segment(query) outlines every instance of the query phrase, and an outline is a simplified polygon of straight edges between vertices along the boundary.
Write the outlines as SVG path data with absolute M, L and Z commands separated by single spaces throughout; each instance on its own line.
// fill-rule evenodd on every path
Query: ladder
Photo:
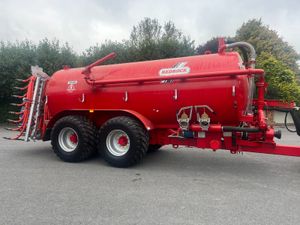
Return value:
M 17 79 L 17 81 L 27 84 L 23 87 L 15 87 L 15 89 L 26 92 L 22 95 L 13 95 L 14 98 L 22 99 L 22 103 L 13 103 L 10 105 L 21 107 L 18 112 L 8 112 L 11 114 L 19 116 L 19 120 L 8 120 L 8 122 L 16 124 L 18 126 L 15 128 L 6 128 L 7 130 L 14 131 L 18 131 L 19 133 L 16 137 L 12 138 L 5 138 L 11 140 L 23 140 L 27 142 L 31 140 L 35 141 L 41 138 L 41 130 L 42 126 L 45 100 L 44 91 L 45 93 L 45 86 L 49 78 L 47 74 L 43 72 L 43 69 L 37 66 L 32 66 L 31 69 L 32 75 L 28 79 L 24 80 Z M 24 139 L 20 138 L 24 136 Z

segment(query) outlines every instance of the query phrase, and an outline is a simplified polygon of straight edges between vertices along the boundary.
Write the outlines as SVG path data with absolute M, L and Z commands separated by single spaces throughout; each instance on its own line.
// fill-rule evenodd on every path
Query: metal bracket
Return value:
M 193 108 L 193 106 L 188 106 L 186 107 L 182 107 L 176 115 L 178 123 L 182 130 L 188 130 L 189 126 L 189 123 L 192 118 Z M 185 114 L 187 115 L 183 118 L 183 116 L 182 116 L 185 110 L 189 110 L 189 115 Z
M 236 95 L 236 86 L 233 85 L 232 88 L 232 96 L 235 97 Z
M 128 100 L 128 92 L 126 90 L 125 95 L 123 98 L 123 99 L 126 103 Z
M 214 113 L 213 109 L 212 109 L 207 105 L 199 105 L 195 106 L 196 116 L 197 114 L 197 120 L 199 123 L 202 129 L 207 131 L 210 125 L 210 117 L 206 114 L 205 109 L 207 109 L 212 113 Z M 198 109 L 201 109 L 199 108 L 204 108 L 204 112 L 203 115 L 200 116 L 199 111 L 198 113 Z
M 197 110 L 200 108 L 205 108 L 209 110 L 210 112 L 215 113 L 213 109 L 207 105 L 198 105 L 194 106 L 197 113 Z
M 174 100 L 178 100 L 178 90 L 176 89 L 174 90 L 174 94 L 173 98 Z
M 79 99 L 80 102 L 83 103 L 85 102 L 85 95 L 86 94 L 82 93 L 82 97 L 80 98 Z

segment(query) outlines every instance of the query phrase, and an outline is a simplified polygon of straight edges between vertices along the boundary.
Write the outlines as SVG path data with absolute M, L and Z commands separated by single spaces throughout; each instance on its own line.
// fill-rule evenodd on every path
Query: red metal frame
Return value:
M 254 147 L 242 146 L 240 146 L 239 151 L 245 152 L 249 152 L 260 153 L 277 155 L 294 156 L 300 156 L 300 147 L 298 146 L 293 146 L 274 144 L 274 145 L 267 143 L 261 143 Z
M 300 146 L 277 145 L 274 140 L 275 134 L 274 128 L 267 125 L 264 110 L 265 106 L 292 109 L 295 104 L 284 104 L 279 101 L 264 99 L 266 84 L 263 69 L 242 68 L 239 54 L 235 52 L 226 52 L 226 46 L 223 40 L 219 40 L 219 53 L 197 56 L 135 63 L 111 65 L 98 67 L 96 66 L 116 56 L 114 52 L 84 68 L 73 69 L 67 68 L 61 71 L 56 72 L 47 83 L 44 95 L 46 99 L 44 106 L 43 117 L 40 118 L 39 128 L 42 132 L 41 139 L 45 139 L 47 129 L 51 129 L 58 119 L 69 114 L 78 114 L 85 115 L 99 127 L 108 119 L 122 115 L 134 117 L 142 122 L 150 135 L 150 144 L 171 145 L 175 147 L 179 145 L 192 146 L 200 148 L 208 148 L 213 150 L 225 149 L 235 153 L 240 151 L 295 156 L 300 156 Z M 211 123 L 208 128 L 203 128 L 194 115 L 186 131 L 179 127 L 176 117 L 177 112 L 185 106 L 210 105 L 216 113 L 209 112 Z M 35 76 L 31 76 L 28 86 L 20 89 L 27 89 L 25 108 L 21 127 L 17 128 L 21 133 L 15 139 L 19 138 L 25 130 L 34 87 Z M 256 83 L 257 99 L 253 101 L 254 112 L 250 114 L 245 113 L 249 88 L 249 78 L 254 76 L 258 78 Z M 163 69 L 171 71 L 179 65 L 184 67 L 185 74 L 174 74 L 170 76 L 159 75 L 159 71 Z M 225 127 L 234 127 L 230 132 L 226 131 Z M 242 131 L 240 124 L 247 130 Z
M 24 106 L 24 108 L 22 112 L 21 111 L 17 112 L 11 112 L 11 114 L 19 115 L 23 115 L 20 119 L 16 120 L 10 120 L 8 121 L 18 125 L 18 127 L 14 128 L 9 128 L 9 130 L 14 131 L 18 131 L 19 133 L 13 138 L 8 138 L 12 140 L 16 140 L 20 139 L 23 135 L 25 131 L 27 126 L 30 109 L 32 102 L 33 95 L 35 82 L 36 78 L 35 76 L 30 76 L 29 78 L 25 80 L 21 80 L 21 82 L 26 83 L 28 83 L 25 87 L 21 88 L 16 88 L 19 90 L 26 90 L 26 93 L 22 96 L 14 96 L 21 99 L 22 98 L 23 99 L 23 103 L 17 104 L 14 105 L 20 107 Z
M 290 110 L 296 107 L 296 106 L 295 102 L 285 102 L 280 100 L 272 99 L 267 99 L 263 100 L 265 101 L 265 109 L 273 109 L 271 108 L 280 109 L 285 109 Z M 254 105 L 258 104 L 257 103 L 257 99 L 254 99 L 253 102 Z
M 264 70 L 260 69 L 248 69 L 244 70 L 231 70 L 227 71 L 209 72 L 203 73 L 189 74 L 189 76 L 181 75 L 176 75 L 171 77 L 171 78 L 167 77 L 159 76 L 161 77 L 156 76 L 150 77 L 132 78 L 126 79 L 104 80 L 97 80 L 87 79 L 87 83 L 91 84 L 92 85 L 109 85 L 118 84 L 116 85 L 127 83 L 139 83 L 150 82 L 168 80 L 186 80 L 198 78 L 223 77 L 226 76 L 249 75 L 252 74 L 264 74 Z
M 234 69 L 234 64 L 228 64 L 229 60 L 234 60 L 235 55 L 225 52 L 224 42 L 220 42 L 220 54 L 210 54 L 196 58 L 182 58 L 167 60 L 164 67 L 168 68 L 175 64 L 185 61 L 189 62 L 191 67 L 191 73 L 187 75 L 158 76 L 152 72 L 162 68 L 163 60 L 138 63 L 124 64 L 100 67 L 94 66 L 116 56 L 113 53 L 101 59 L 82 70 L 67 69 L 54 75 L 50 81 L 46 93 L 50 103 L 45 105 L 43 133 L 50 126 L 54 124 L 53 118 L 58 118 L 57 114 L 66 115 L 67 111 L 71 113 L 84 113 L 90 111 L 89 118 L 99 126 L 111 117 L 119 115 L 132 115 L 142 122 L 150 133 L 150 144 L 158 144 L 165 145 L 170 144 L 174 146 L 183 145 L 201 148 L 209 148 L 213 150 L 226 149 L 234 153 L 241 151 L 286 155 L 300 156 L 300 147 L 279 145 L 274 142 L 275 130 L 267 126 L 264 108 L 268 102 L 264 99 L 265 91 L 267 85 L 264 78 L 264 71 L 260 69 Z M 244 108 L 247 100 L 243 91 L 246 86 L 237 86 L 237 92 L 235 97 L 226 96 L 232 99 L 224 104 L 235 104 L 239 105 L 235 115 L 231 114 L 232 118 L 237 118 L 230 123 L 230 115 L 226 115 L 226 108 L 219 108 L 217 116 L 211 114 L 211 119 L 218 123 L 212 123 L 206 131 L 198 123 L 191 123 L 188 130 L 193 132 L 194 138 L 185 138 L 179 135 L 183 133 L 174 119 L 176 112 L 180 107 L 190 104 L 202 104 L 199 99 L 202 92 L 195 88 L 206 80 L 208 86 L 212 85 L 212 89 L 205 89 L 210 97 L 207 101 L 215 107 L 221 103 L 217 100 L 227 89 L 220 89 L 220 94 L 216 91 L 224 85 L 229 86 L 245 83 L 250 76 L 257 76 L 258 80 L 256 84 L 257 92 L 257 99 L 252 103 L 256 109 L 254 114 L 246 114 L 240 109 Z M 72 95 L 81 95 L 81 91 L 85 93 L 85 98 L 91 100 L 83 104 L 74 101 L 69 104 L 65 101 L 61 104 L 60 98 L 66 96 L 64 89 L 54 89 L 52 82 L 58 83 L 62 80 L 78 80 L 78 74 L 83 74 L 77 90 L 72 90 Z M 249 128 L 259 128 L 258 132 L 247 133 L 247 140 L 243 138 L 243 132 L 236 131 L 228 132 L 223 131 L 224 125 L 236 126 L 241 122 L 247 123 Z M 206 58 L 200 58 L 207 57 L 212 60 L 207 62 L 213 65 L 215 60 L 222 60 L 223 70 L 215 71 L 213 67 L 205 71 L 197 70 L 197 63 Z M 179 95 L 184 97 L 186 92 L 193 93 L 197 96 L 191 95 L 175 104 L 169 99 L 164 100 L 164 93 L 175 89 L 182 89 Z M 163 94 L 156 104 L 152 104 L 151 98 L 146 97 L 151 93 L 150 87 Z M 273 101 L 272 106 L 283 107 L 277 102 Z M 200 132 L 205 133 L 205 137 L 196 137 Z M 169 109 L 162 114 L 158 115 L 159 110 Z M 161 85 L 166 81 L 171 81 L 171 85 Z M 151 107 L 158 113 L 149 113 Z M 120 96 L 119 100 L 115 100 L 115 96 Z M 145 102 L 152 105 L 147 108 Z M 225 123 L 220 123 L 222 116 Z M 55 98 L 55 105 L 51 99 Z M 202 84 L 198 89 L 204 88 Z M 107 102 L 100 99 L 110 100 Z M 85 79 L 86 84 L 82 83 Z M 137 72 L 136 76 L 133 71 Z

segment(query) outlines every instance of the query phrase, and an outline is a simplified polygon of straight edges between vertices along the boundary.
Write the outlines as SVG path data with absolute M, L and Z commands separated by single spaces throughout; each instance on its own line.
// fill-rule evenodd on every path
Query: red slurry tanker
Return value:
M 294 156 L 300 156 L 300 146 L 285 146 L 277 144 L 273 139 L 282 137 L 280 131 L 275 131 L 273 127 L 267 125 L 264 107 L 271 107 L 291 113 L 296 127 L 296 131 L 300 136 L 300 116 L 299 109 L 292 104 L 283 104 L 278 101 L 266 101 L 264 97 L 267 85 L 264 76 L 264 71 L 260 69 L 255 69 L 255 50 L 250 44 L 243 42 L 225 44 L 223 39 L 219 39 L 219 53 L 178 58 L 120 64 L 97 66 L 105 61 L 115 57 L 114 52 L 84 68 L 66 68 L 56 72 L 50 77 L 37 67 L 32 67 L 32 75 L 26 80 L 20 80 L 26 86 L 17 89 L 27 90 L 25 94 L 14 96 L 24 100 L 19 104 L 14 104 L 23 108 L 20 112 L 10 112 L 19 116 L 19 120 L 9 120 L 19 126 L 9 129 L 20 132 L 13 140 L 22 138 L 26 141 L 33 140 L 50 140 L 54 151 L 58 157 L 67 162 L 77 162 L 89 158 L 98 150 L 109 164 L 119 167 L 127 167 L 135 164 L 141 160 L 147 151 L 157 151 L 161 146 L 170 144 L 174 147 L 181 145 L 215 150 L 224 148 L 234 154 L 241 151 Z M 238 52 L 225 50 L 239 48 L 248 53 L 243 56 L 244 62 Z M 255 90 L 257 98 L 253 99 Z

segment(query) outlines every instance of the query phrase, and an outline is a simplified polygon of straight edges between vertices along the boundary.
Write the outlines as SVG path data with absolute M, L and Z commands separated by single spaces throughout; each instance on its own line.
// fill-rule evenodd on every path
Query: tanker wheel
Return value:
M 162 146 L 163 145 L 155 144 L 150 144 L 148 148 L 147 154 L 148 153 L 153 153 L 158 151 Z
M 51 142 L 53 150 L 58 157 L 64 161 L 69 162 L 77 162 L 82 161 L 92 156 L 97 152 L 96 150 L 97 130 L 95 126 L 86 118 L 82 116 L 67 116 L 58 120 L 55 124 L 52 130 L 51 135 Z
M 101 154 L 106 162 L 113 166 L 118 167 L 128 167 L 140 162 L 147 151 L 149 143 L 149 137 L 147 132 L 141 124 L 137 121 L 129 117 L 121 116 L 120 117 L 116 117 L 109 120 L 102 126 L 99 132 L 99 145 L 98 145 L 100 154 Z

